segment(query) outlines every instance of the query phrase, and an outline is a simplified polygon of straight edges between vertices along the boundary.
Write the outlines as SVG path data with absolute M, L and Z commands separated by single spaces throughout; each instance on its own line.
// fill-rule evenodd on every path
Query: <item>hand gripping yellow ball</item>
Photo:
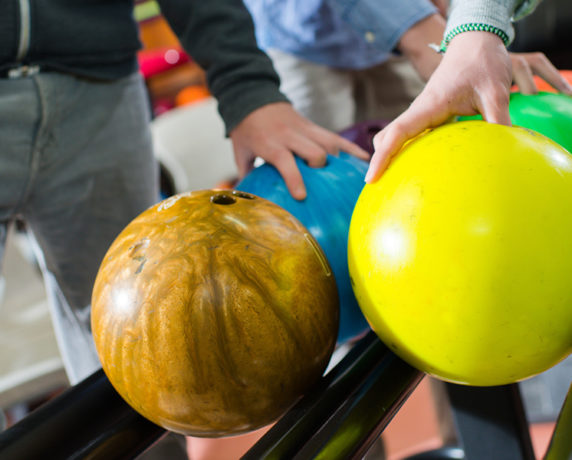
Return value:
M 366 185 L 357 202 L 350 225 L 348 251 L 350 275 L 358 303 L 373 329 L 393 351 L 414 366 L 436 377 L 452 382 L 480 386 L 507 384 L 533 376 L 556 364 L 572 352 L 572 155 L 544 136 L 521 128 L 501 126 L 480 121 L 470 121 L 446 125 L 422 135 L 405 146 L 377 183 Z

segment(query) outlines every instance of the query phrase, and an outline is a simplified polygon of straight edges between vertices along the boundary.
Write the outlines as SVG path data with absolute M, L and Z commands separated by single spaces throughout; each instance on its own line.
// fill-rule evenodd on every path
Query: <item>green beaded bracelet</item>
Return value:
M 487 24 L 479 23 L 468 23 L 456 27 L 447 33 L 442 42 L 440 48 L 440 52 L 444 52 L 452 39 L 457 35 L 464 32 L 475 31 L 479 31 L 492 33 L 498 36 L 503 42 L 507 46 L 509 42 L 509 38 L 507 34 L 502 30 L 496 27 Z

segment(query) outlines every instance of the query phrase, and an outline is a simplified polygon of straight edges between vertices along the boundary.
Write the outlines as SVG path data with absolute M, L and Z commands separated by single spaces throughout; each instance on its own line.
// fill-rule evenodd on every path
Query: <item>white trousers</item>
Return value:
M 402 57 L 395 57 L 385 63 L 363 70 L 341 70 L 310 62 L 280 51 L 272 49 L 267 51 L 281 79 L 281 90 L 292 102 L 295 109 L 303 115 L 319 125 L 334 131 L 340 131 L 356 123 L 371 120 L 392 120 L 405 110 L 424 87 L 424 82 L 418 75 L 409 61 Z

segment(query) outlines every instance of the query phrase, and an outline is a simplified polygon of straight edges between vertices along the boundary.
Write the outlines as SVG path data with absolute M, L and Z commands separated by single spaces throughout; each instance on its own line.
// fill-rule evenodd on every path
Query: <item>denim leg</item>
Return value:
M 99 266 L 109 246 L 124 227 L 135 217 L 158 200 L 158 172 L 151 148 L 147 100 L 142 80 L 138 74 L 112 83 L 93 82 L 55 73 L 47 73 L 34 76 L 41 99 L 43 118 L 34 152 L 36 166 L 22 212 L 29 225 L 46 282 L 55 332 L 70 382 L 74 384 L 88 376 L 100 367 L 91 334 L 89 315 L 92 289 Z
M 34 83 L 31 79 L 12 80 L 0 79 L 0 266 L 2 266 L 6 240 L 9 226 L 18 214 L 29 184 L 30 179 L 29 172 L 32 161 L 32 152 L 40 120 L 40 108 Z M 3 270 L 10 270 L 10 267 L 3 267 Z
M 41 119 L 41 110 L 35 85 L 31 79 L 12 80 L 0 79 L 0 222 L 7 222 L 13 219 L 18 213 L 26 194 L 30 181 L 30 176 L 29 172 L 33 161 L 32 153 Z
M 8 222 L 0 221 L 0 268 L 2 265 L 2 261 L 3 261 L 6 242 L 7 232 L 8 226 Z M 2 276 L 0 271 L 0 307 L 3 299 L 4 291 L 4 283 L 5 281 Z

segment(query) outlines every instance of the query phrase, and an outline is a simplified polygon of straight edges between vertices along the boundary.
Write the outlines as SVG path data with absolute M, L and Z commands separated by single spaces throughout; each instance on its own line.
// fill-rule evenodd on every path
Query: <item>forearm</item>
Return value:
M 422 78 L 427 81 L 441 60 L 441 56 L 431 49 L 431 45 L 440 43 L 444 33 L 446 22 L 444 18 L 439 14 L 433 14 L 417 23 L 403 34 L 398 43 L 397 48 L 410 60 L 417 71 Z
M 436 8 L 429 0 L 357 0 L 350 2 L 346 0 L 327 0 L 329 5 L 338 13 L 340 17 L 350 25 L 354 31 L 363 37 L 372 46 L 382 51 L 390 52 L 396 48 L 403 34 L 420 21 L 438 12 Z
M 511 21 L 519 19 L 532 11 L 541 0 L 452 0 L 446 29 L 443 41 L 443 48 L 445 48 L 453 37 L 461 32 L 472 30 L 482 30 L 494 33 L 500 37 L 506 45 L 510 44 L 514 38 L 514 30 Z
M 287 100 L 279 91 L 279 79 L 273 68 L 270 59 L 257 47 L 251 18 L 241 0 L 159 0 L 161 11 L 179 38 L 185 49 L 206 72 L 209 88 L 218 101 L 219 109 L 228 133 L 251 112 L 264 105 Z

